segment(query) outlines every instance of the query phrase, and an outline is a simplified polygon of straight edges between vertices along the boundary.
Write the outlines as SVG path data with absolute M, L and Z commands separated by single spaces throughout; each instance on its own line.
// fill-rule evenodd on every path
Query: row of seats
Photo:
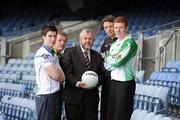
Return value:
M 0 73 L 4 73 L 3 74 L 7 73 L 11 73 L 12 75 L 12 73 L 19 74 L 35 74 L 35 71 L 33 66 L 26 66 L 22 65 L 18 66 L 16 65 L 12 66 L 9 64 L 7 64 L 7 65 L 3 67 L 1 65 L 0 72 Z
M 4 82 L 13 83 L 19 83 L 20 78 L 20 74 L 18 73 L 0 73 L 0 82 Z
M 157 112 L 163 109 L 164 107 L 160 98 L 150 96 L 142 95 L 135 94 L 134 99 L 134 109 L 139 109 L 146 110 L 150 112 Z
M 150 77 L 150 80 L 155 80 L 166 81 L 179 82 L 180 82 L 180 74 L 178 73 L 173 73 L 159 72 L 153 72 Z
M 142 95 L 149 96 L 156 98 L 159 98 L 162 102 L 163 106 L 166 107 L 167 102 L 166 98 L 170 89 L 167 87 L 155 86 L 151 85 L 137 84 L 136 85 L 136 89 L 135 93 L 138 95 Z
M 0 97 L 2 98 L 0 102 L 0 119 L 5 120 L 36 120 L 35 104 L 34 101 L 36 91 L 35 90 L 36 86 L 35 79 L 35 73 L 31 74 L 30 73 L 22 74 L 23 73 L 24 73 L 22 68 L 22 71 L 18 72 L 16 71 L 15 73 L 11 71 L 12 72 L 3 73 L 2 71 L 0 74 Z M 9 64 L 10 67 L 11 65 L 11 69 L 18 65 Z M 30 66 L 31 70 L 34 70 L 34 68 Z M 31 57 L 26 57 L 29 59 L 31 59 Z M 22 66 L 24 65 L 19 65 Z
M 34 63 L 33 59 L 30 59 L 30 57 L 25 58 L 27 59 L 13 59 L 13 58 L 8 60 L 8 63 L 6 64 L 11 64 L 12 66 L 17 65 L 33 65 Z
M 31 15 L 27 16 L 28 13 L 24 15 L 13 15 L 15 14 L 8 16 L 7 14 L 6 17 L 2 20 L 0 22 L 0 27 L 1 35 L 8 38 L 22 35 L 27 34 L 27 33 L 40 30 L 45 23 L 52 21 L 51 17 L 48 17 L 51 15 L 47 15 L 48 11 L 46 14 L 46 16 L 43 11 L 41 14 L 37 16 L 35 15 Z M 47 17 L 44 17 L 45 16 Z
M 171 68 L 169 69 L 174 68 L 178 70 L 175 72 L 180 72 L 180 61 L 169 61 L 165 67 L 167 68 Z
M 0 97 L 3 97 L 4 95 L 15 96 L 20 97 L 24 97 L 25 93 L 26 87 L 25 85 L 8 83 L 1 83 L 0 81 Z
M 142 31 L 146 29 L 147 29 L 164 24 L 170 22 L 174 21 L 179 19 L 179 16 L 170 14 L 162 17 L 165 17 L 162 19 L 163 18 L 158 16 L 160 15 L 154 15 L 158 13 L 159 12 L 157 12 L 152 15 L 147 15 L 152 13 L 150 12 L 149 12 L 145 14 L 144 15 L 142 11 L 142 15 L 138 16 L 139 15 L 131 15 L 129 12 L 129 15 L 127 10 L 126 13 L 126 17 L 128 18 L 129 22 L 129 32 L 133 34 L 134 37 L 138 37 L 137 36 L 136 32 L 138 31 Z M 5 36 L 13 36 L 13 31 L 16 31 L 16 34 L 14 35 L 18 35 L 17 33 L 18 29 L 19 31 L 23 29 L 23 28 L 27 28 L 28 30 L 29 31 L 25 30 L 24 29 L 24 33 L 27 33 L 33 30 L 29 29 L 33 26 L 35 27 L 38 26 L 43 23 L 50 21 L 48 20 L 43 18 L 43 20 L 40 19 L 42 19 L 42 15 L 40 15 L 34 19 L 34 17 L 24 16 L 23 17 L 17 16 L 13 18 L 13 16 L 12 16 L 8 18 L 4 19 L 4 21 L 0 22 L 0 25 L 2 29 L 2 35 Z M 156 33 L 158 30 L 144 34 L 147 35 L 151 35 L 156 34 Z M 35 29 L 36 30 L 37 30 L 41 28 L 42 26 Z M 35 24 L 37 23 L 34 21 L 40 22 L 39 24 Z M 48 14 L 47 16 L 44 18 L 48 18 Z M 29 20 L 24 20 L 27 19 Z M 175 24 L 174 26 L 176 26 Z M 21 35 L 20 33 L 19 35 Z M 22 19 L 19 19 L 20 18 Z
M 161 118 L 156 118 L 159 119 L 163 119 L 161 115 L 160 114 L 160 117 L 158 113 L 162 113 L 167 116 L 173 116 L 178 119 L 180 118 L 180 61 L 169 61 L 165 67 L 163 67 L 161 72 L 153 72 L 148 80 L 141 84 L 137 84 L 136 94 L 134 98 L 134 108 L 137 109 L 133 112 L 135 112 L 139 111 L 137 115 L 135 116 L 141 115 L 142 119 L 148 120 L 145 117 L 147 113 L 152 112 L 155 112 L 152 114 L 156 114 Z M 152 108 L 153 105 L 153 111 L 149 108 Z M 152 96 L 155 98 L 152 98 L 148 96 Z M 156 99 L 156 98 L 160 98 L 161 99 Z M 164 90 L 163 92 L 163 88 L 165 88 Z M 164 105 L 163 106 L 163 107 L 160 106 Z
M 14 119 L 12 120 L 35 120 L 37 119 L 36 116 L 35 101 L 30 99 L 15 97 L 5 96 L 1 99 L 0 106 L 0 110 L 3 114 L 4 112 L 4 119 L 10 120 Z
M 157 114 L 153 112 L 148 112 L 150 111 L 140 109 L 136 109 L 136 111 L 135 109 L 132 115 L 130 120 L 173 120 L 169 117 L 167 117 L 163 114 Z
M 35 86 L 36 88 L 35 75 L 36 74 L 30 75 L 32 74 L 23 74 L 22 77 L 18 77 L 20 76 L 18 74 L 4 73 L 6 74 L 1 74 L 3 75 L 1 79 L 0 77 L 0 85 L 1 83 L 4 84 L 12 84 L 12 85 L 16 84 L 25 86 L 25 94 L 29 96 L 32 92 L 34 88 Z M 8 88 L 11 89 L 11 88 L 12 87 Z
M 32 99 L 34 99 L 35 95 L 35 93 L 34 88 L 36 87 L 35 78 L 35 73 L 33 61 L 35 54 L 33 53 L 31 53 L 24 58 L 26 59 L 9 59 L 8 63 L 4 66 L 1 66 L 0 71 L 0 84 L 5 84 L 6 87 L 8 84 L 11 84 L 12 86 L 18 84 L 16 85 L 24 86 L 23 93 L 23 94 L 19 95 L 15 95 L 20 93 L 18 91 L 14 91 L 12 87 L 7 87 L 9 89 L 5 89 L 1 90 L 1 97 L 5 95 L 15 96 L 24 97 Z M 28 62 L 29 60 L 29 64 Z
M 177 112 L 180 110 L 180 82 L 165 81 L 157 80 L 149 80 L 144 84 L 152 85 L 165 86 L 170 88 L 169 94 L 168 95 L 166 99 L 167 99 L 168 105 L 168 106 L 172 106 L 174 107 L 170 107 L 168 108 L 172 115 L 173 114 L 175 116 L 179 116 L 180 118 L 180 113 Z M 178 109 L 176 110 L 174 112 L 174 109 Z
M 96 36 L 94 42 L 94 43 L 92 48 L 97 51 L 100 52 L 101 47 L 104 41 L 104 38 L 107 36 L 104 30 L 101 30 Z

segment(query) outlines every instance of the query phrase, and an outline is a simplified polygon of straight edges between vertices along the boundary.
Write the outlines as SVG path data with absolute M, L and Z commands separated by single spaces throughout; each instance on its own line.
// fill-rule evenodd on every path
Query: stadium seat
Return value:
M 30 100 L 25 98 L 12 97 L 8 96 L 4 96 L 1 101 L 0 103 L 1 105 L 1 110 L 4 114 L 6 119 L 16 119 L 20 120 L 18 119 L 25 120 L 33 120 L 37 119 L 36 117 L 35 110 L 36 112 L 35 107 L 35 102 L 34 100 Z
M 140 112 L 139 111 L 139 115 L 138 113 L 135 119 L 136 120 L 144 120 L 146 116 L 148 113 L 148 111 L 144 110 Z
M 151 120 L 155 117 L 155 113 L 154 112 L 150 112 L 145 116 L 144 120 Z
M 144 77 L 145 71 L 138 71 L 135 78 L 137 79 L 135 79 L 137 83 L 144 83 Z
M 151 80 L 159 80 L 158 77 L 160 74 L 157 72 L 153 72 L 150 77 Z
M 151 120 L 162 120 L 163 119 L 163 115 L 159 114 L 158 115 L 154 115 L 156 116 Z
M 135 109 L 137 110 L 134 110 L 131 116 L 131 119 L 129 120 L 136 120 L 137 115 L 144 110 L 139 109 Z

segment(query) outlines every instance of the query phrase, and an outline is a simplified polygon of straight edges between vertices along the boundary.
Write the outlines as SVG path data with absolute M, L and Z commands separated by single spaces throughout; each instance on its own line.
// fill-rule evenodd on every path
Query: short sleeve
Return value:
M 42 57 L 42 63 L 44 67 L 46 67 L 52 64 L 53 64 L 53 60 L 52 56 L 47 54 L 43 54 Z

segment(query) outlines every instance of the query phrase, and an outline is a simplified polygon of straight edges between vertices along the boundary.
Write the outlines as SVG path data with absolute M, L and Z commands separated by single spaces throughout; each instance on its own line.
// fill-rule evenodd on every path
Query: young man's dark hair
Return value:
M 42 28 L 41 35 L 46 36 L 47 32 L 49 31 L 53 31 L 57 33 L 57 28 L 53 25 L 46 25 Z
M 115 17 L 112 15 L 108 15 L 104 17 L 101 22 L 103 26 L 104 22 L 114 22 Z

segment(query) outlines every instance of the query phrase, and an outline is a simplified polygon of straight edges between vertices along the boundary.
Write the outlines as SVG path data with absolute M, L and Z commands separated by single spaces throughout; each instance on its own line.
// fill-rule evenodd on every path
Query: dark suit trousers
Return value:
M 101 94 L 101 98 L 100 113 L 100 120 L 107 120 L 107 111 L 108 97 L 110 83 L 111 79 L 110 72 L 107 71 L 105 75 L 105 79 L 102 85 Z
M 62 112 L 63 101 L 62 98 L 63 86 L 63 84 L 60 84 L 60 99 L 59 103 L 60 109 L 60 114 L 59 112 L 60 119 L 57 120 L 61 120 Z
M 85 90 L 84 94 L 79 104 L 77 104 L 65 103 L 65 109 L 67 120 L 97 120 L 98 114 L 98 104 L 99 100 L 98 93 L 97 94 L 93 93 L 93 94 L 91 93 L 96 91 Z

